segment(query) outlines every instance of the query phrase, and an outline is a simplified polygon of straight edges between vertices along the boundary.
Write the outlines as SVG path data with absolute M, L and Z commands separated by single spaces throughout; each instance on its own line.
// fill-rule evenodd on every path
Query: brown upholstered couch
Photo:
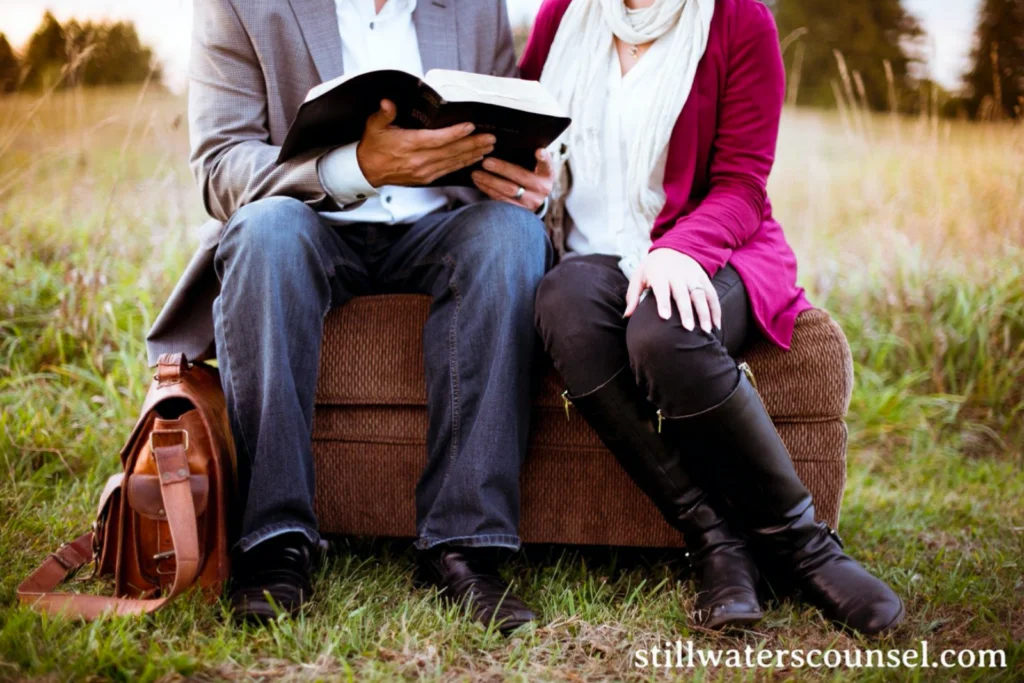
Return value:
M 317 471 L 317 509 L 322 531 L 335 534 L 410 537 L 415 536 L 414 487 L 425 460 L 426 418 L 421 334 L 430 303 L 425 296 L 360 297 L 327 317 L 314 422 L 314 449 Z M 566 419 L 559 375 L 549 369 L 536 397 L 530 451 L 523 473 L 521 536 L 525 542 L 656 547 L 679 546 L 682 541 L 622 471 L 582 418 L 572 410 Z M 842 331 L 824 311 L 809 311 L 798 318 L 792 351 L 787 353 L 765 343 L 756 344 L 745 356 L 771 416 L 794 457 L 799 474 L 815 495 L 819 517 L 836 527 L 844 488 L 847 431 L 844 419 L 849 403 L 853 377 L 850 351 Z

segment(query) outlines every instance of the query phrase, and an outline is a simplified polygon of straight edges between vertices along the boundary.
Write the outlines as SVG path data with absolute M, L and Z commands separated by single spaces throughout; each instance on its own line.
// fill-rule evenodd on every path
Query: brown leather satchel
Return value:
M 236 482 L 235 450 L 217 370 L 205 364 L 190 364 L 182 353 L 161 356 L 140 417 L 120 455 L 123 471 L 106 482 L 92 531 L 59 548 L 18 587 L 19 601 L 41 611 L 93 619 L 104 613 L 140 614 L 153 612 L 197 584 L 211 601 L 216 598 L 229 574 L 229 542 L 232 532 Z M 90 562 L 95 562 L 95 575 L 114 578 L 114 597 L 51 592 L 68 577 Z

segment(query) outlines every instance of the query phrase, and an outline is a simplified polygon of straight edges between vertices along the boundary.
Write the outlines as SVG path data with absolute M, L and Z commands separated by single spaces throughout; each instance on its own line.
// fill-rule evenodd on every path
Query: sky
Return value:
M 0 0 L 0 32 L 4 32 L 16 48 L 21 47 L 37 25 L 44 11 L 49 8 L 61 20 L 75 18 L 123 18 L 135 21 L 143 40 L 154 47 L 164 64 L 168 82 L 174 89 L 183 86 L 187 64 L 192 0 Z M 946 87 L 954 90 L 958 89 L 961 75 L 966 69 L 973 38 L 976 15 L 980 0 L 904 0 L 905 4 L 921 21 L 929 36 L 931 48 L 929 68 L 934 78 Z M 507 0 L 514 23 L 528 23 L 542 0 Z

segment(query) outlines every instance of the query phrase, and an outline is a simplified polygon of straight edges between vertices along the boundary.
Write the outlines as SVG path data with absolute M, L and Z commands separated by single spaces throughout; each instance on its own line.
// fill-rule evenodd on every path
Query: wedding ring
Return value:
M 520 199 L 525 195 L 526 191 L 525 187 L 521 186 L 519 186 L 519 187 L 516 194 L 515 193 L 514 199 L 518 200 Z
M 700 284 L 696 284 L 698 285 L 692 285 L 688 287 L 689 291 L 692 293 L 696 291 L 704 291 L 704 286 Z

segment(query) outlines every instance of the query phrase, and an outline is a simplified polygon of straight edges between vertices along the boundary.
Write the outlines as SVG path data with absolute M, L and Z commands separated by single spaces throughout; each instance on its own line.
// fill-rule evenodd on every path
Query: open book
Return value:
M 549 146 L 569 126 L 570 120 L 558 102 L 540 83 L 457 71 L 431 70 L 422 78 L 400 70 L 379 70 L 327 81 L 310 90 L 288 132 L 278 158 L 278 164 L 315 149 L 340 146 L 361 140 L 367 118 L 378 110 L 381 99 L 389 99 L 397 105 L 398 117 L 394 125 L 410 129 L 437 129 L 468 122 L 475 123 L 477 133 L 491 133 L 498 139 L 492 156 L 532 170 L 536 164 L 535 150 Z M 473 185 L 470 175 L 475 166 L 441 178 L 433 184 L 438 186 Z

